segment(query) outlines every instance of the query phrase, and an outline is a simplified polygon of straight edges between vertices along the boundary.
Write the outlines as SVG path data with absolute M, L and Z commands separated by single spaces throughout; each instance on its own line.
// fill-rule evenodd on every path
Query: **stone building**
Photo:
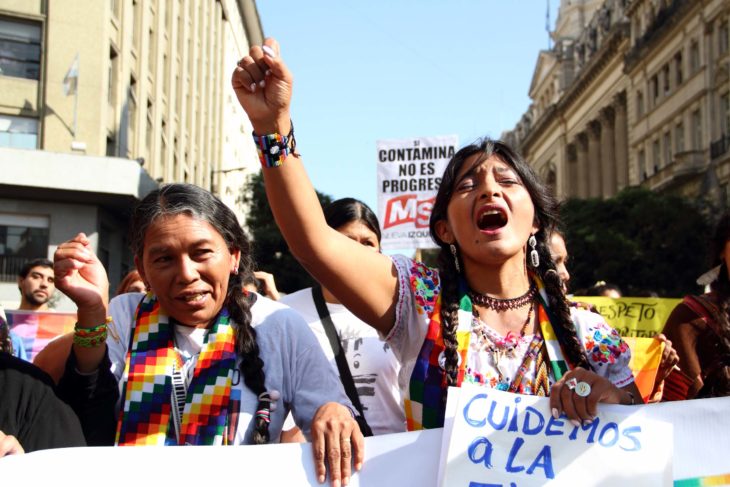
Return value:
M 730 179 L 730 78 L 729 28 L 730 0 L 562 0 L 553 38 L 555 47 L 539 54 L 529 93 L 532 104 L 513 130 L 502 135 L 504 139 L 516 145 L 561 198 L 611 197 L 626 186 L 642 185 L 653 190 L 674 192 L 691 197 L 707 197 L 722 208 L 728 201 L 728 183 Z
M 264 39 L 254 0 L 0 0 L 0 304 L 12 305 L 19 299 L 14 276 L 22 262 L 43 248 L 50 257 L 57 244 L 83 230 L 90 236 L 98 253 L 104 258 L 112 282 L 116 282 L 132 264 L 126 249 L 126 229 L 130 207 L 159 182 L 190 182 L 214 191 L 243 218 L 245 210 L 239 200 L 245 176 L 259 167 L 251 135 L 252 128 L 229 86 L 232 69 L 252 44 Z

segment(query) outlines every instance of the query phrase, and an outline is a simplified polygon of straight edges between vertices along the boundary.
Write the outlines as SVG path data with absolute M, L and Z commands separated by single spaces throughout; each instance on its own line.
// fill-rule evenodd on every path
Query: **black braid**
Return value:
M 458 344 L 456 331 L 458 327 L 458 312 L 459 308 L 458 295 L 458 289 L 459 275 L 456 269 L 452 255 L 448 247 L 442 246 L 438 256 L 438 263 L 439 277 L 441 284 L 441 326 L 444 345 L 445 369 L 448 386 L 457 386 L 458 368 Z M 444 402 L 447 395 L 444 394 Z
M 570 313 L 570 308 L 554 263 L 552 259 L 548 244 L 550 232 L 543 228 L 535 234 L 537 242 L 536 248 L 540 259 L 540 264 L 537 269 L 533 269 L 544 283 L 546 293 L 548 297 L 550 311 L 556 322 L 551 323 L 558 339 L 566 355 L 566 359 L 574 366 L 579 366 L 592 371 L 592 368 L 584 353 Z
M 236 351 L 241 357 L 240 369 L 246 386 L 258 396 L 266 392 L 265 377 L 263 369 L 264 363 L 259 354 L 255 328 L 251 326 L 251 315 L 250 306 L 256 301 L 249 301 L 242 288 L 244 281 L 242 275 L 251 274 L 250 269 L 245 268 L 243 254 L 238 274 L 232 275 L 229 281 L 229 287 L 227 299 L 227 305 L 231 318 L 237 325 L 235 331 Z M 269 442 L 269 421 L 255 414 L 254 419 L 253 444 L 265 444 Z M 258 400 L 257 410 L 269 410 L 270 402 Z M 249 296 L 255 299 L 255 293 Z
M 206 190 L 190 184 L 167 184 L 150 193 L 138 204 L 133 213 L 129 239 L 133 251 L 141 260 L 145 234 L 151 223 L 161 216 L 184 214 L 205 221 L 215 228 L 225 241 L 230 251 L 240 251 L 241 256 L 237 273 L 230 276 L 227 293 L 226 305 L 235 328 L 236 351 L 241 357 L 240 369 L 246 386 L 258 396 L 266 392 L 264 366 L 256 339 L 256 331 L 251 325 L 251 307 L 255 301 L 255 294 L 248 299 L 242 289 L 243 282 L 253 281 L 253 270 L 252 251 L 250 242 L 240 225 L 234 213 L 216 197 Z M 268 417 L 264 418 L 254 415 L 253 443 L 258 444 L 268 443 L 269 439 L 269 429 Z M 258 400 L 257 411 L 262 410 L 268 413 L 270 409 L 270 402 Z

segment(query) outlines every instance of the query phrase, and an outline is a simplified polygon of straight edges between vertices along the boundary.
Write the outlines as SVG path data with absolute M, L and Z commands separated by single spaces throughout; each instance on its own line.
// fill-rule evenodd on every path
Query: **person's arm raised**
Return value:
M 275 218 L 293 254 L 316 279 L 362 320 L 386 334 L 392 327 L 395 319 L 395 304 L 398 281 L 394 265 L 388 257 L 372 251 L 332 229 L 327 225 L 317 196 L 298 155 L 292 150 L 279 167 L 264 167 L 263 172 L 268 200 Z M 278 134 L 287 135 L 291 131 L 290 107 L 293 77 L 279 54 L 279 47 L 275 40 L 267 38 L 263 47 L 253 46 L 249 54 L 240 61 L 233 74 L 232 84 L 239 101 L 251 120 L 256 135 Z
M 90 242 L 84 233 L 79 233 L 75 238 L 59 245 L 54 255 L 54 271 L 56 287 L 70 298 L 78 306 L 77 317 L 77 329 L 90 329 L 106 323 L 108 306 L 108 295 L 109 285 L 105 269 L 93 251 Z M 74 342 L 73 350 L 76 357 L 78 370 L 83 373 L 95 371 L 104 357 L 106 346 L 105 341 L 92 346 L 80 346 Z

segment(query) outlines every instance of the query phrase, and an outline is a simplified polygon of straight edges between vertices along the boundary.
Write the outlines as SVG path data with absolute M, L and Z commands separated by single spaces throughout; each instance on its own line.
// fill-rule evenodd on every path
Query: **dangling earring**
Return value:
M 457 273 L 460 273 L 460 268 L 456 245 L 450 244 L 449 247 L 454 259 L 454 262 Z
M 530 253 L 530 261 L 533 268 L 538 268 L 540 263 L 539 255 L 536 249 L 537 242 L 533 233 L 528 240 L 528 244 L 531 248 Z

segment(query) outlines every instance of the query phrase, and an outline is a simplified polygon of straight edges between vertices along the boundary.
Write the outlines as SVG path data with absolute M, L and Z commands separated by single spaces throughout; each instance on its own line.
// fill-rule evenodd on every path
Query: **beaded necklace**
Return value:
M 503 358 L 512 359 L 516 358 L 516 351 L 520 342 L 524 338 L 527 328 L 531 321 L 535 301 L 533 300 L 530 305 L 526 319 L 518 335 L 510 331 L 504 338 L 488 333 L 486 326 L 480 319 L 476 307 L 472 308 L 474 318 L 473 329 L 480 338 L 480 349 L 489 353 L 495 368 L 499 375 L 496 388 L 500 390 L 511 390 L 513 386 L 518 387 L 524 375 L 542 343 L 542 336 L 537 332 L 532 342 L 515 377 L 511 379 L 507 377 L 500 364 Z
M 513 298 L 497 298 L 484 294 L 475 293 L 474 291 L 470 290 L 468 294 L 473 303 L 492 309 L 498 312 L 502 312 L 511 309 L 518 309 L 534 301 L 537 289 L 534 285 L 531 285 L 527 292 L 520 296 Z

